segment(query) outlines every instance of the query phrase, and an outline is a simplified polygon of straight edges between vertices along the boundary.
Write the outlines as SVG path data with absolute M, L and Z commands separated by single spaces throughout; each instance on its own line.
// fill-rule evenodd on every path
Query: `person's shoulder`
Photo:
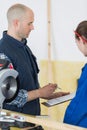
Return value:
M 2 37 L 0 40 L 0 46 L 4 45 L 5 42 L 4 41 Z
M 82 68 L 82 71 L 87 70 L 87 64 L 86 62 Z

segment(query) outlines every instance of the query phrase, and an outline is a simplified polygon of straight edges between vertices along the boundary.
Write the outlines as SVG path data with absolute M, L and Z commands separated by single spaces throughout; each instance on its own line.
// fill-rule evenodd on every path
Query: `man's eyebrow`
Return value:
M 32 24 L 34 22 L 28 22 L 28 24 Z

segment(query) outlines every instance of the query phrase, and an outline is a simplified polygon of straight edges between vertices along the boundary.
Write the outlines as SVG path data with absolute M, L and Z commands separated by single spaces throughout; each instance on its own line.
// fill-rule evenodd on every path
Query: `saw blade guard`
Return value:
M 18 75 L 18 72 L 17 71 L 13 69 L 7 69 L 9 68 L 5 69 L 2 69 L 0 72 L 0 97 L 1 101 L 0 99 L 1 103 L 3 98 L 3 101 L 5 99 L 10 100 L 8 99 L 12 99 L 15 95 L 18 89 L 17 83 L 17 79 L 16 79 Z

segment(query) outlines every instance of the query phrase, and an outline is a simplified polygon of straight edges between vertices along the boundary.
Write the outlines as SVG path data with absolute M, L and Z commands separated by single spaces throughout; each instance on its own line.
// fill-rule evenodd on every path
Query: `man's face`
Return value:
M 34 16 L 33 12 L 31 12 L 29 11 L 28 13 L 28 10 L 23 19 L 24 20 L 20 20 L 18 26 L 17 33 L 18 37 L 22 38 L 20 39 L 27 38 L 28 38 L 28 37 L 30 33 L 34 28 L 33 24 L 34 20 Z

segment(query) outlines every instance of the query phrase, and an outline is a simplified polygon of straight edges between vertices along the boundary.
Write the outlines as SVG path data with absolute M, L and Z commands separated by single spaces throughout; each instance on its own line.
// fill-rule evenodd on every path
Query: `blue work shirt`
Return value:
M 83 127 L 87 128 L 87 65 L 86 63 L 82 69 L 82 72 L 80 77 L 78 81 L 77 92 L 76 90 L 76 95 L 72 100 L 68 106 L 65 113 L 64 119 L 64 123 L 66 123 L 74 125 Z

